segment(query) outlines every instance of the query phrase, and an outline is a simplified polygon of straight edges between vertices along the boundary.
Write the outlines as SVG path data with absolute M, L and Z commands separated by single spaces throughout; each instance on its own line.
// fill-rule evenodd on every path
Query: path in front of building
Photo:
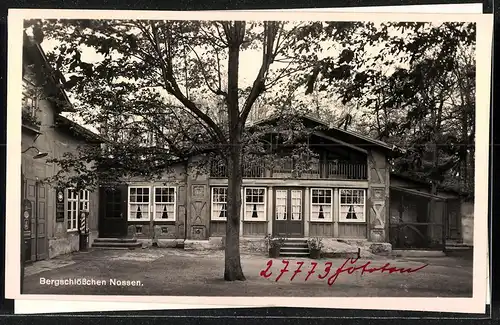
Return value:
M 261 270 L 266 269 L 269 258 L 262 255 L 242 255 L 242 265 L 247 281 L 228 282 L 223 281 L 224 255 L 222 251 L 201 251 L 191 252 L 178 249 L 149 248 L 136 250 L 91 250 L 87 252 L 78 252 L 28 266 L 25 270 L 24 294 L 112 295 L 211 296 L 289 296 L 394 297 L 470 297 L 472 293 L 472 260 L 452 257 L 400 259 L 376 258 L 369 267 L 380 267 L 389 262 L 393 266 L 415 269 L 427 263 L 429 265 L 412 274 L 388 273 L 362 274 L 358 271 L 352 274 L 342 273 L 330 287 L 326 281 L 344 263 L 345 259 L 322 259 L 317 261 L 316 272 L 305 281 L 314 260 L 308 259 L 290 259 L 289 272 L 283 274 L 277 282 L 276 279 L 284 265 L 282 260 L 286 258 L 274 259 L 269 271 L 273 273 L 268 279 L 260 276 Z M 290 281 L 298 262 L 304 262 L 302 268 L 303 272 L 299 273 Z M 330 275 L 323 279 L 317 278 L 325 274 L 325 267 L 331 263 Z M 359 259 L 355 265 L 363 265 L 368 259 Z M 118 285 L 121 281 L 125 281 L 124 285 Z

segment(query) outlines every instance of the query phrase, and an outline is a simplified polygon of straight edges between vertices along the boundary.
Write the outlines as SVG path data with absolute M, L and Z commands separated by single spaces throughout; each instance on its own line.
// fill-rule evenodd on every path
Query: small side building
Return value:
M 474 202 L 471 196 L 454 189 L 438 187 L 436 193 L 432 193 L 430 183 L 399 174 L 391 173 L 390 195 L 391 199 L 390 210 L 390 223 L 391 243 L 394 249 L 437 249 L 452 248 L 457 246 L 472 247 L 473 243 Z
M 77 192 L 70 189 L 58 189 L 44 181 L 58 173 L 58 165 L 47 162 L 52 158 L 61 158 L 65 152 L 74 152 L 80 144 L 100 144 L 98 136 L 62 115 L 73 110 L 68 97 L 62 89 L 50 75 L 49 65 L 41 46 L 25 35 L 23 46 L 23 91 L 22 114 L 22 162 L 21 166 L 22 202 L 22 223 L 24 238 L 24 260 L 28 262 L 38 261 L 79 250 L 79 212 L 88 212 L 88 225 L 90 230 L 91 244 L 93 237 L 97 237 L 97 224 L 98 198 L 97 193 L 84 190 Z

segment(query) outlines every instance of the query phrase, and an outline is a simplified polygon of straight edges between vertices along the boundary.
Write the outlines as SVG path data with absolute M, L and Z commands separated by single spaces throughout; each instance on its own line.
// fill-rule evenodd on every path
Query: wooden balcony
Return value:
M 306 170 L 299 173 L 294 170 L 294 164 L 290 161 L 286 161 L 280 167 L 267 170 L 262 166 L 244 166 L 243 178 L 282 178 L 315 179 L 358 180 L 367 180 L 367 164 L 342 161 L 330 161 L 314 163 Z M 227 178 L 227 167 L 221 163 L 213 162 L 211 166 L 210 177 L 215 178 Z

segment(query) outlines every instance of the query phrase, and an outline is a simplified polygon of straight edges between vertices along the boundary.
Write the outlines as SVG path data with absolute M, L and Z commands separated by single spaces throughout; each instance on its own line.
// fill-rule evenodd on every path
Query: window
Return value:
M 227 187 L 212 187 L 212 199 L 211 220 L 220 220 L 225 221 L 227 217 Z
M 287 220 L 287 199 L 288 191 L 286 190 L 276 190 L 275 195 L 275 216 L 276 220 Z
M 79 211 L 82 211 L 89 212 L 89 202 L 90 204 L 89 195 L 89 191 L 87 190 L 80 190 L 79 195 Z
M 291 220 L 302 220 L 302 190 L 291 190 Z
M 266 208 L 266 188 L 245 188 L 244 195 L 244 221 L 267 221 Z
M 129 187 L 129 204 L 128 221 L 150 221 L 150 216 L 149 212 L 150 210 L 150 187 Z
M 175 187 L 155 187 L 154 190 L 154 220 L 163 221 L 175 221 L 176 219 L 175 207 L 176 201 L 176 192 Z
M 66 197 L 66 209 L 67 231 L 69 232 L 78 230 L 78 221 L 79 213 L 83 211 L 88 213 L 90 210 L 90 192 L 87 190 L 81 190 L 78 192 L 75 190 L 70 188 L 65 191 L 67 192 Z
M 317 222 L 331 222 L 333 214 L 333 191 L 330 189 L 311 189 L 311 216 L 310 220 Z
M 23 79 L 23 109 L 29 114 L 34 117 L 36 113 L 38 102 L 37 97 L 35 91 L 35 85 L 29 81 L 25 79 Z
M 78 229 L 78 194 L 75 190 L 71 189 L 67 189 L 67 211 L 66 209 L 67 217 L 67 231 L 77 231 Z
M 339 197 L 340 201 L 339 222 L 366 222 L 365 209 L 365 189 L 340 189 L 340 193 Z

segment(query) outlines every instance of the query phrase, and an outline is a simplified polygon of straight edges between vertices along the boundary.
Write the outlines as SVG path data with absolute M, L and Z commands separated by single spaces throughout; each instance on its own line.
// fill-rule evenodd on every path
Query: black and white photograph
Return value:
M 220 14 L 192 20 L 187 14 L 152 18 L 128 15 L 109 17 L 82 13 L 79 17 L 30 17 L 22 19 L 16 84 L 9 78 L 9 89 L 18 88 L 19 98 L 9 100 L 9 129 L 18 128 L 17 154 L 20 167 L 8 173 L 11 181 L 19 180 L 18 193 L 12 193 L 19 216 L 8 231 L 21 236 L 7 244 L 18 254 L 21 295 L 199 297 L 267 297 L 472 298 L 477 277 L 486 276 L 486 263 L 476 270 L 476 260 L 486 261 L 487 209 L 476 205 L 487 201 L 489 98 L 479 101 L 476 87 L 489 87 L 489 71 L 479 71 L 479 64 L 490 61 L 489 49 L 479 51 L 480 15 L 464 15 L 462 20 L 442 15 L 403 20 L 404 14 L 306 16 L 288 20 Z

